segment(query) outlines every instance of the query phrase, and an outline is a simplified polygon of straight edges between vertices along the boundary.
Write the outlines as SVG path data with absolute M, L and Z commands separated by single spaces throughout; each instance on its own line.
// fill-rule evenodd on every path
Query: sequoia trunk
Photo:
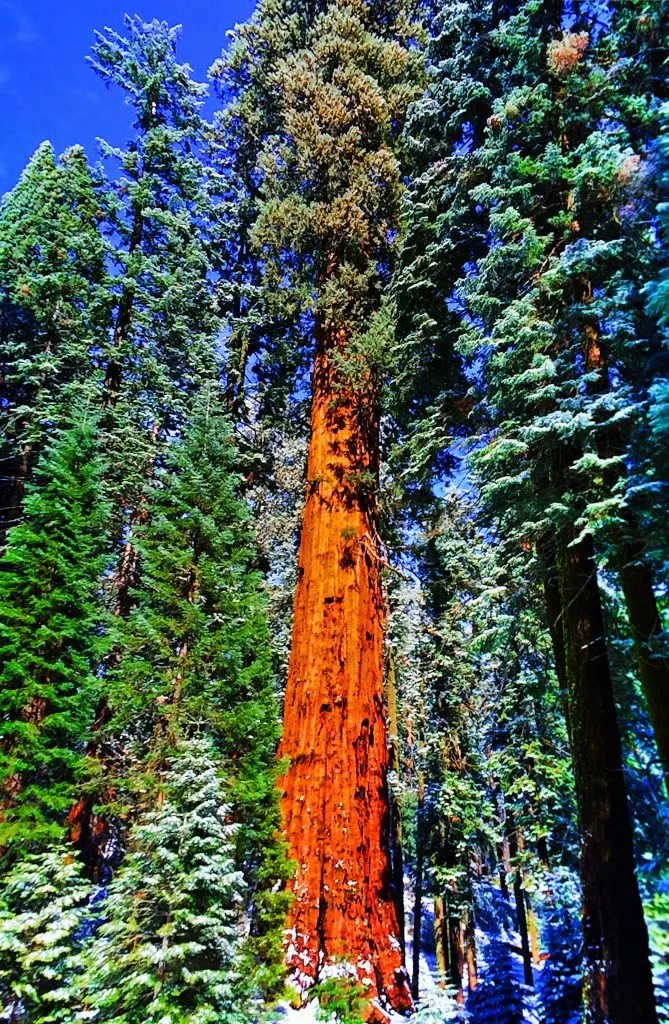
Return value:
M 314 367 L 307 489 L 300 544 L 292 642 L 285 701 L 281 757 L 288 760 L 282 783 L 282 815 L 289 852 L 297 867 L 287 933 L 287 961 L 302 996 L 329 964 L 347 961 L 372 998 L 382 996 L 395 1010 L 411 1007 L 407 975 L 403 967 L 389 857 L 388 759 L 383 682 L 383 601 L 372 489 L 378 473 L 378 417 L 372 397 L 341 385 L 333 361 L 334 352 L 346 349 L 344 332 L 319 329 Z
M 569 536 L 561 537 L 557 561 L 562 612 L 560 619 L 564 644 L 564 668 L 568 694 L 568 715 L 581 839 L 581 867 L 588 1018 L 595 1024 L 652 1024 L 657 1021 L 649 959 L 648 939 L 635 872 L 632 831 L 629 815 L 612 682 L 607 653 L 595 562 L 589 536 L 569 544 Z

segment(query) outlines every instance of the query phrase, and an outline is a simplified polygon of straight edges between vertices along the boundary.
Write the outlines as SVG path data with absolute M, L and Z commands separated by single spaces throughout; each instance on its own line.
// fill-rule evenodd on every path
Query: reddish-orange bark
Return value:
M 285 836 L 297 870 L 287 932 L 287 960 L 301 994 L 322 977 L 325 966 L 345 961 L 354 966 L 360 982 L 368 987 L 371 1001 L 379 997 L 394 1009 L 409 1009 L 411 999 L 402 959 L 391 880 L 389 849 L 389 803 L 386 777 L 388 760 L 383 684 L 383 642 L 384 616 L 373 499 L 367 482 L 378 473 L 378 419 L 371 399 L 348 391 L 337 382 L 331 351 L 346 344 L 342 332 L 318 334 L 314 370 L 306 505 L 303 518 L 281 754 L 289 763 L 282 781 L 282 808 Z

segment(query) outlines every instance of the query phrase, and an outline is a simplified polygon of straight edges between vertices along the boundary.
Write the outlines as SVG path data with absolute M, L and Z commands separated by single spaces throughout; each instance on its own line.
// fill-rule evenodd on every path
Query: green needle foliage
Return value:
M 97 670 L 104 643 L 101 627 L 103 619 L 100 584 L 108 557 L 106 527 L 109 511 L 102 497 L 103 464 L 98 453 L 96 421 L 86 409 L 77 410 L 46 447 L 26 492 L 23 522 L 10 530 L 6 552 L 0 562 L 0 783 L 2 790 L 0 846 L 25 850 L 62 835 L 65 817 L 75 795 L 75 785 L 85 753 L 85 742 L 102 685 Z
M 379 551 L 387 589 L 392 872 L 399 912 L 412 922 L 419 1020 L 649 1023 L 654 1019 L 637 882 L 644 903 L 659 1020 L 668 1020 L 666 774 L 669 752 L 667 623 L 669 378 L 669 121 L 667 0 L 425 0 L 261 0 L 209 70 L 219 109 L 204 123 L 207 89 L 178 58 L 179 28 L 133 17 L 96 35 L 91 68 L 130 107 L 132 127 L 124 146 L 102 145 L 104 165 L 93 170 L 79 146 L 58 156 L 43 142 L 0 208 L 0 1018 L 22 1024 L 94 1020 L 122 1024 L 244 1024 L 265 1018 L 284 994 L 284 928 L 290 883 L 276 790 L 280 691 L 288 655 L 314 343 L 325 341 L 339 391 L 359 398 L 360 440 L 392 457 L 354 481 L 373 497 L 389 549 Z M 314 988 L 320 1018 L 355 1023 L 368 1014 L 364 990 L 327 970 Z M 442 987 L 420 991 L 433 949 Z M 579 892 L 584 898 L 585 946 L 579 937 Z
M 95 912 L 87 909 L 92 887 L 82 877 L 75 850 L 51 848 L 41 853 L 26 856 L 2 878 L 2 894 L 0 898 L 0 997 L 4 1019 L 43 1024 L 75 1020 L 82 967 L 80 953 L 85 932 L 86 917 L 94 916 Z
M 238 458 L 216 384 L 211 384 L 195 399 L 184 436 L 172 442 L 149 492 L 150 521 L 132 536 L 142 557 L 142 584 L 133 593 L 133 607 L 127 620 L 117 623 L 114 664 L 108 671 L 104 689 L 113 717 L 101 740 L 124 743 L 116 801 L 108 810 L 122 814 L 148 789 L 154 791 L 162 760 L 178 740 L 204 727 L 211 737 L 227 787 L 227 801 L 239 826 L 236 836 L 237 863 L 243 868 L 254 904 L 252 933 L 247 948 L 254 964 L 249 969 L 262 988 L 280 988 L 281 933 L 286 897 L 275 888 L 287 872 L 278 833 L 275 754 L 279 727 L 262 579 L 254 564 L 257 558 L 249 511 L 239 493 Z
M 248 1000 L 253 979 L 243 973 L 240 952 L 244 935 L 245 883 L 235 864 L 236 825 L 231 823 L 216 748 L 204 734 L 176 745 L 160 779 L 160 799 L 157 808 L 141 815 L 135 824 L 125 861 L 108 890 L 102 909 L 104 918 L 85 958 L 86 972 L 83 983 L 86 1016 L 119 1024 L 162 1024 L 168 1020 L 174 1024 L 235 1024 L 249 1019 Z
M 73 147 L 57 160 L 50 143 L 43 143 L 32 157 L 15 188 L 0 202 L 0 368 L 4 398 L 0 411 L 0 452 L 2 471 L 0 527 L 3 531 L 19 518 L 24 484 L 42 447 L 75 394 L 85 388 L 93 397 L 98 384 L 92 361 L 104 327 L 107 302 L 103 288 L 105 280 L 104 245 L 98 229 L 102 216 L 96 191 L 97 182 L 80 147 Z

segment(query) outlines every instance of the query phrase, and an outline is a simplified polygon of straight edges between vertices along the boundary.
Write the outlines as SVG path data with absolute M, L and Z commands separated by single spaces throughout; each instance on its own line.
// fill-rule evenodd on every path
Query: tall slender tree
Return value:
M 199 380 L 212 377 L 212 339 L 217 329 L 207 253 L 210 208 L 200 150 L 204 127 L 200 112 L 207 87 L 194 81 L 189 66 L 178 62 L 177 51 L 180 29 L 156 20 L 145 24 L 139 17 L 125 17 L 125 35 L 110 29 L 98 34 L 90 63 L 105 84 L 119 88 L 134 113 L 133 134 L 124 150 L 102 143 L 103 157 L 118 164 L 119 173 L 105 183 L 101 197 L 111 273 L 109 283 L 112 305 L 109 326 L 100 357 L 104 365 L 104 425 L 111 453 L 108 488 L 114 499 L 119 558 L 114 584 L 115 612 L 123 617 L 129 611 L 129 590 L 137 582 L 138 554 L 127 544 L 127 528 L 147 517 L 146 492 L 159 451 L 167 435 L 183 419 L 184 405 L 196 390 Z
M 58 160 L 48 141 L 37 149 L 14 189 L 4 197 L 0 206 L 0 459 L 0 534 L 20 519 L 23 490 L 44 445 L 77 394 L 86 389 L 92 394 L 98 385 L 93 359 L 104 331 L 106 312 L 104 246 L 98 225 L 102 217 L 95 181 L 80 147 L 71 148 Z

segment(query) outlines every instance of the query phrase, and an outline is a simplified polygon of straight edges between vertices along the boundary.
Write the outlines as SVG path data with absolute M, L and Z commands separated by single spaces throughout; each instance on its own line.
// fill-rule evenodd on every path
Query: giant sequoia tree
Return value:
M 372 4 L 357 3 L 340 8 L 332 4 L 307 23 L 303 47 L 280 61 L 271 80 L 281 102 L 278 129 L 261 154 L 263 201 L 253 235 L 266 263 L 265 289 L 297 288 L 313 327 L 312 403 L 306 504 L 302 524 L 292 646 L 285 702 L 282 756 L 287 758 L 283 802 L 284 825 L 290 851 L 297 862 L 294 902 L 290 911 L 288 959 L 302 992 L 317 980 L 325 965 L 344 959 L 373 995 L 383 995 L 397 1008 L 409 1006 L 389 877 L 386 731 L 383 704 L 383 603 L 375 496 L 379 465 L 379 412 L 374 349 L 368 339 L 380 309 L 382 287 L 389 270 L 401 188 L 395 138 L 416 79 L 416 57 L 406 45 L 410 29 L 399 10 L 378 9 Z

